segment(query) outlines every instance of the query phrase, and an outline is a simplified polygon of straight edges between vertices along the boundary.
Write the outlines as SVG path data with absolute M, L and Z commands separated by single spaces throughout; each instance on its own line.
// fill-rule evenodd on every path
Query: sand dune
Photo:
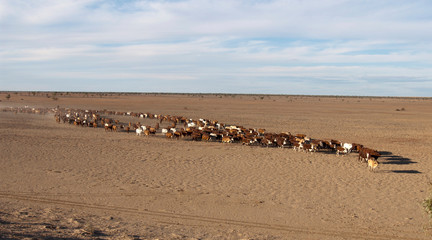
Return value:
M 430 239 L 428 219 L 421 206 L 421 202 L 427 195 L 431 172 L 432 111 L 430 99 L 350 98 L 272 96 L 261 99 L 254 96 L 234 96 L 147 95 L 143 96 L 113 96 L 108 98 L 60 97 L 58 101 L 36 96 L 23 96 L 23 100 L 0 101 L 0 106 L 71 107 L 83 109 L 109 109 L 121 111 L 137 111 L 179 115 L 195 118 L 217 119 L 221 122 L 280 132 L 304 133 L 315 138 L 338 139 L 345 142 L 356 142 L 381 151 L 380 165 L 375 173 L 368 171 L 366 164 L 358 162 L 356 154 L 341 156 L 325 153 L 304 153 L 284 149 L 167 139 L 162 136 L 139 137 L 134 134 L 106 132 L 101 128 L 94 129 L 56 123 L 52 115 L 43 115 L 0 112 L 1 192 L 0 234 L 9 238 L 41 236 L 88 238 L 187 239 Z M 395 111 L 403 107 L 406 111 Z

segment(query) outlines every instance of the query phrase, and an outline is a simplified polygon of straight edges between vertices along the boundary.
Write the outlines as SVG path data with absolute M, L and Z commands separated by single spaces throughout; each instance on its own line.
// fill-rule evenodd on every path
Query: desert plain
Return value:
M 217 120 L 222 123 L 254 128 L 264 128 L 268 132 L 279 132 L 301 133 L 316 139 L 334 139 L 350 143 L 358 143 L 380 151 L 379 166 L 374 172 L 368 170 L 366 163 L 359 162 L 357 153 L 340 156 L 326 152 L 307 153 L 294 151 L 290 148 L 247 146 L 241 144 L 168 139 L 159 133 L 154 136 L 141 136 L 123 131 L 107 132 L 102 128 L 79 127 L 56 122 L 52 114 L 34 114 L 0 111 L 0 239 L 432 239 L 430 220 L 422 205 L 423 200 L 429 196 L 432 173 L 432 98 L 416 98 L 210 94 L 127 94 L 57 93 L 54 98 L 52 93 L 16 92 L 6 98 L 7 93 L 0 93 L 0 108 L 64 108 L 143 112 Z M 111 116 L 123 122 L 138 121 L 154 124 L 158 121 L 121 116 Z

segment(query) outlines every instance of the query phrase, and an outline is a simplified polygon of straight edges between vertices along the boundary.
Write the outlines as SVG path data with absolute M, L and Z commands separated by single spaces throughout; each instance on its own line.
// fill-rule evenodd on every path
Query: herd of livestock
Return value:
M 380 153 L 376 150 L 368 148 L 359 143 L 344 143 L 335 139 L 328 140 L 314 139 L 304 134 L 292 134 L 288 132 L 278 133 L 274 133 L 268 132 L 264 129 L 244 128 L 246 127 L 235 125 L 228 125 L 215 120 L 201 119 L 192 119 L 181 116 L 175 116 L 147 113 L 129 112 L 88 110 L 56 108 L 52 109 L 39 109 L 26 107 L 24 108 L 6 108 L 2 111 L 7 111 L 33 113 L 54 113 L 55 120 L 59 123 L 67 123 L 82 127 L 103 128 L 107 131 L 112 132 L 120 132 L 133 133 L 139 136 L 161 135 L 167 138 L 180 139 L 188 139 L 194 141 L 208 141 L 226 143 L 240 143 L 244 145 L 283 148 L 291 148 L 297 151 L 310 152 L 333 152 L 338 155 L 344 155 L 353 152 L 358 153 L 358 160 L 362 162 L 367 162 L 370 170 L 374 170 L 378 165 L 377 159 L 380 157 Z M 124 116 L 136 119 L 127 123 L 119 121 L 115 116 Z M 155 124 L 151 125 L 141 124 L 139 119 L 150 119 Z

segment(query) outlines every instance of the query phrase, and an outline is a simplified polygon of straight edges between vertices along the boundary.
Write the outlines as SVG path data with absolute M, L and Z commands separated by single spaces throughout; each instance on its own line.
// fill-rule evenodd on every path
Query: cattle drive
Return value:
M 225 144 L 240 143 L 247 146 L 260 146 L 268 148 L 288 148 L 298 151 L 308 153 L 326 152 L 344 156 L 354 152 L 358 153 L 358 160 L 363 163 L 367 163 L 368 168 L 373 172 L 379 164 L 378 159 L 381 155 L 377 150 L 365 147 L 364 145 L 356 143 L 348 143 L 333 139 L 328 140 L 313 138 L 302 133 L 292 134 L 290 132 L 276 133 L 267 132 L 264 128 L 247 128 L 240 125 L 225 124 L 218 121 L 201 118 L 196 120 L 186 117 L 147 113 L 125 112 L 102 110 L 88 110 L 65 108 L 56 108 L 48 109 L 23 107 L 25 108 L 11 108 L 2 109 L 3 112 L 49 114 L 54 114 L 55 121 L 58 123 L 66 123 L 81 127 L 104 128 L 106 132 L 123 132 L 128 133 L 134 130 L 137 137 L 144 136 L 158 135 L 170 139 L 211 142 L 220 142 Z M 118 119 L 112 119 L 116 116 L 121 116 L 142 119 L 155 120 L 154 126 L 141 124 L 140 121 L 131 121 L 127 123 L 123 123 Z M 165 127 L 161 127 L 162 124 L 168 125 Z

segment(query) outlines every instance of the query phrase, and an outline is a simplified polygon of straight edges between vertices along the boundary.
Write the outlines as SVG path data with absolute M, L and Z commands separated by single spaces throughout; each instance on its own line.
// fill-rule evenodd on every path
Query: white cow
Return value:
M 351 143 L 344 143 L 342 147 L 345 149 L 345 153 L 351 153 L 353 146 Z
M 141 136 L 141 133 L 144 131 L 140 128 L 137 128 L 136 130 L 136 134 L 137 136 Z
M 342 154 L 346 154 L 351 153 L 353 147 L 351 143 L 344 143 L 342 146 L 338 146 L 336 149 L 336 154 L 338 155 Z
M 162 131 L 162 134 L 166 135 L 164 134 L 168 133 L 169 130 L 166 128 L 162 128 L 161 133 Z

